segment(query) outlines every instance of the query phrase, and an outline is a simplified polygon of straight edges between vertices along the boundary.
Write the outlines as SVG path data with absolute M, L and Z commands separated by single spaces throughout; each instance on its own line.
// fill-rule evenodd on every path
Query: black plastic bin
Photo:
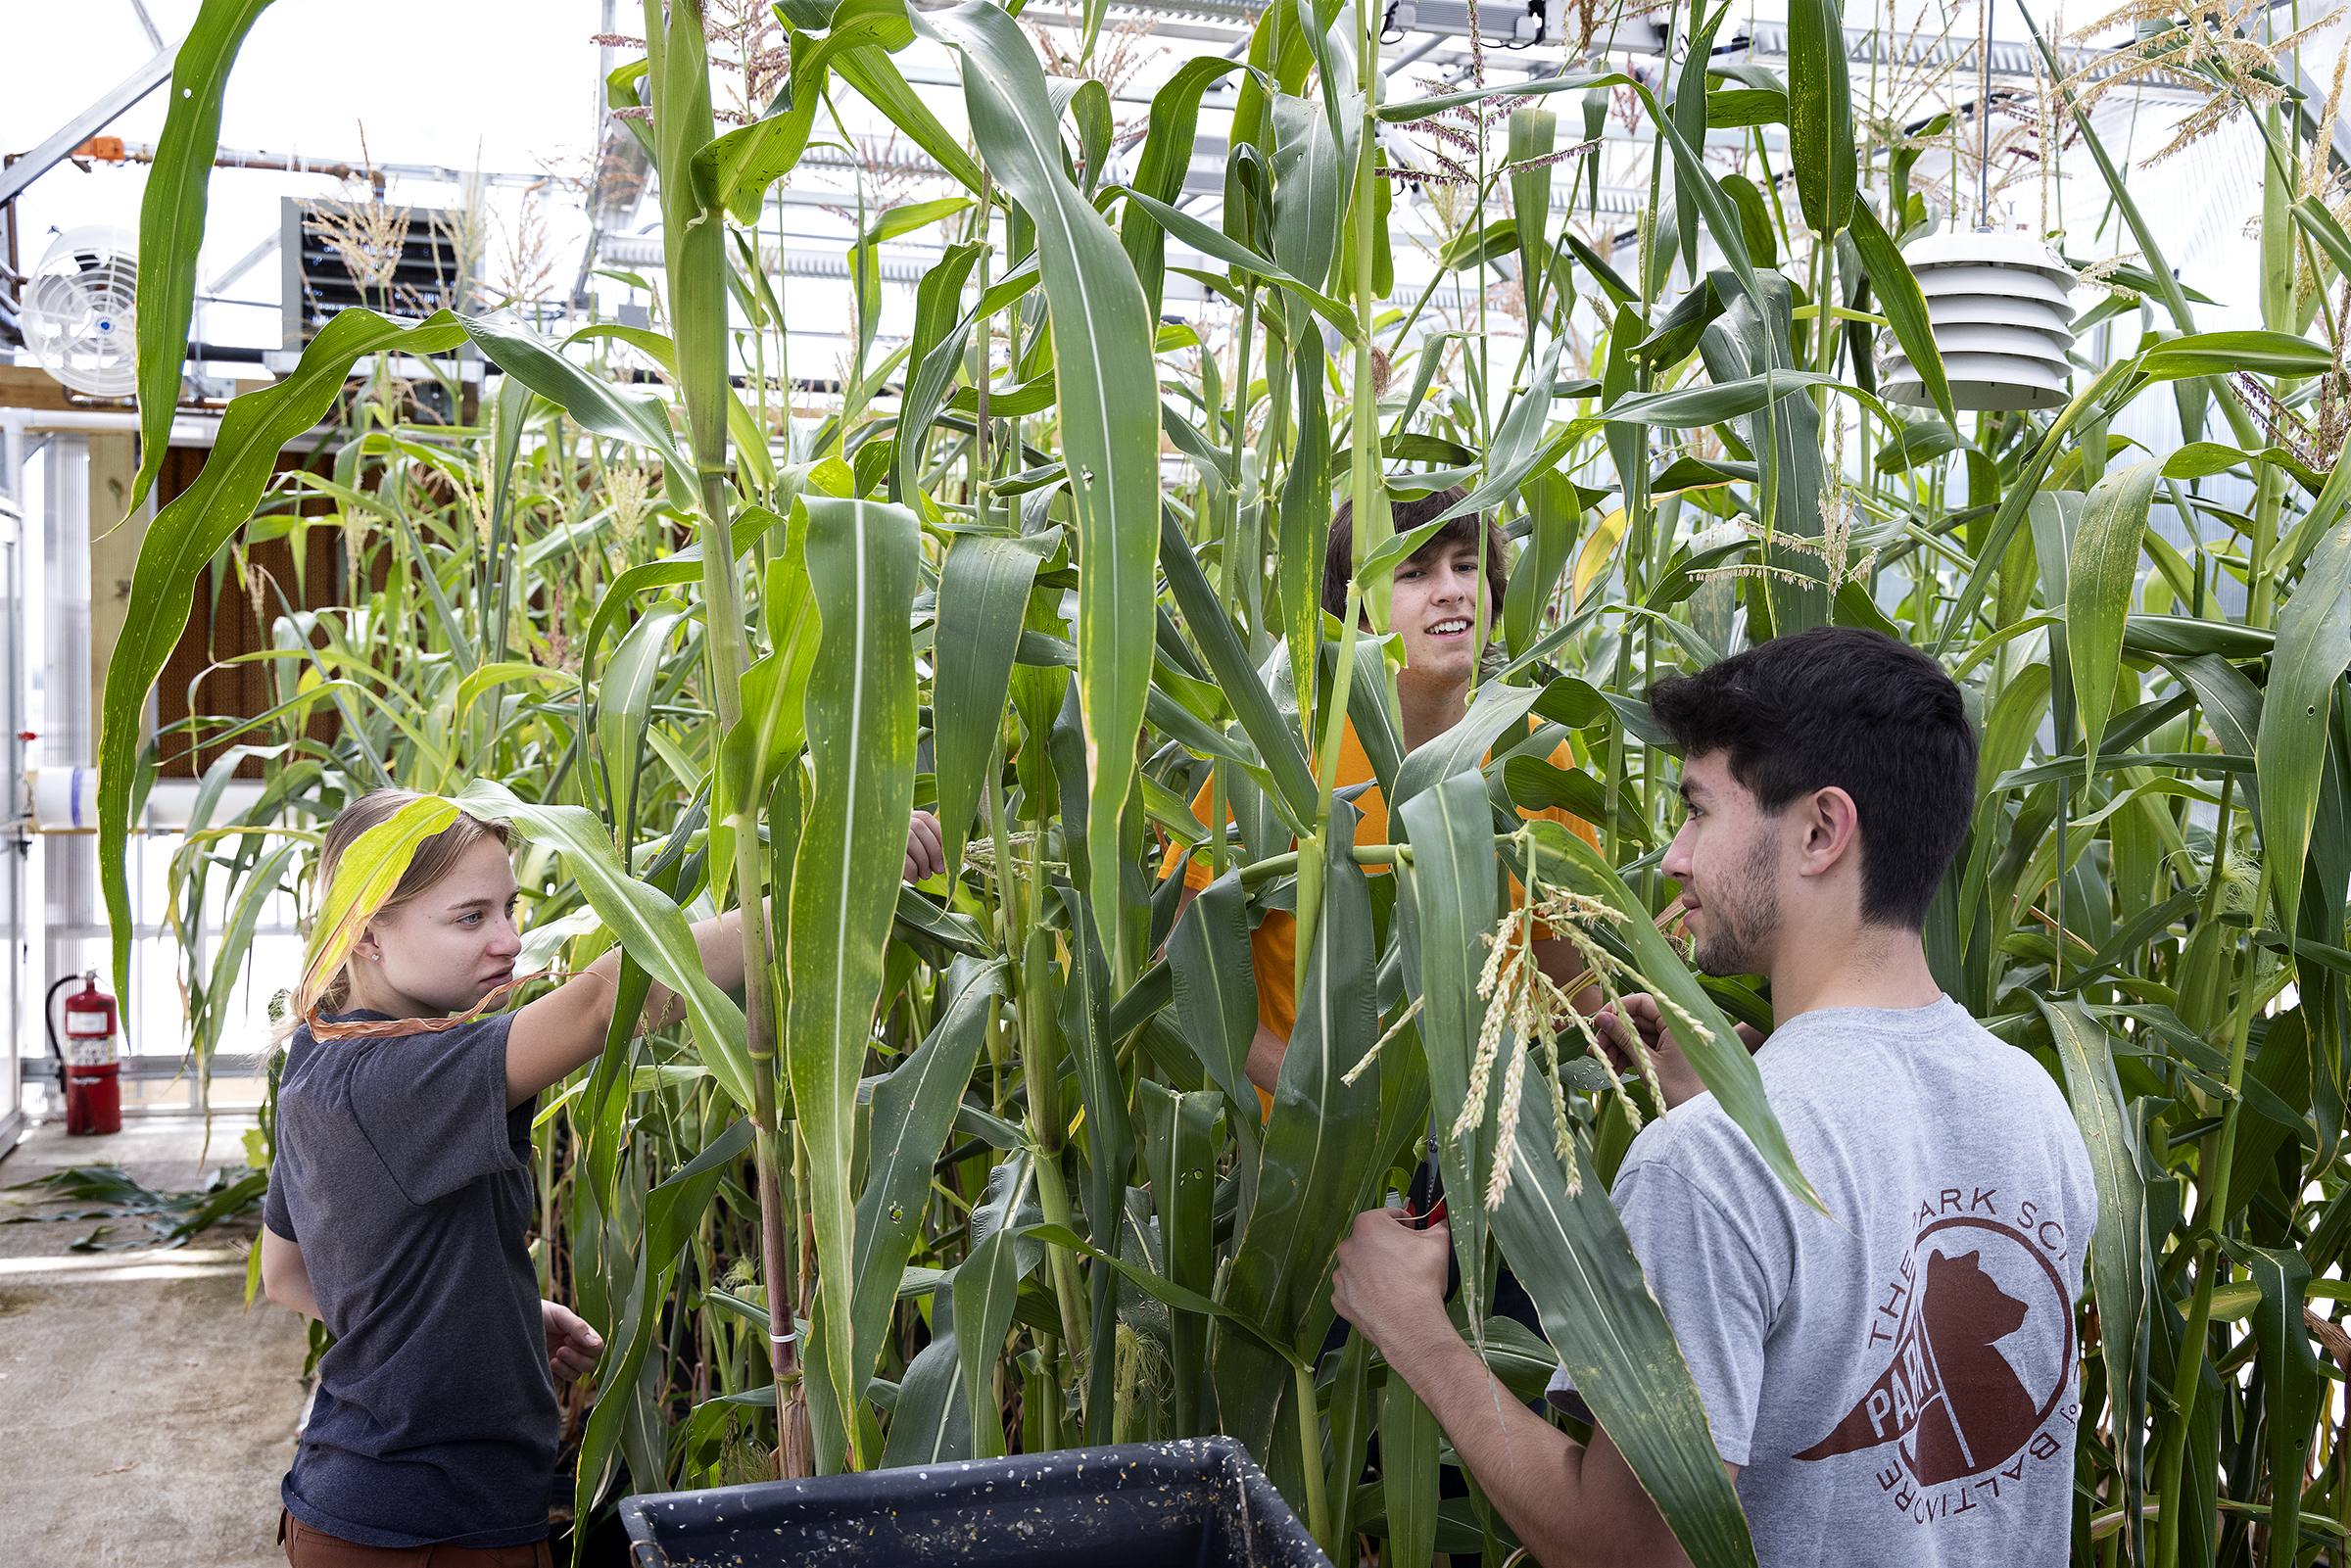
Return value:
M 1237 1441 L 1222 1438 L 1072 1449 L 990 1460 L 951 1462 L 839 1476 L 627 1497 L 620 1508 L 637 1568 L 845 1568 L 849 1565 L 1012 1565 L 1038 1568 L 1330 1568 L 1326 1557 Z

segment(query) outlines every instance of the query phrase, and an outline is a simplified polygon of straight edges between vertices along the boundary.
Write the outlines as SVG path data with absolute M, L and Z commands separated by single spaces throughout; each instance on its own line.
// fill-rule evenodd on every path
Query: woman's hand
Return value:
M 572 1381 L 593 1371 L 604 1343 L 601 1337 L 574 1312 L 554 1302 L 543 1300 L 542 1305 L 551 1374 L 557 1383 Z
M 1592 1021 L 1612 1066 L 1619 1074 L 1639 1071 L 1639 1065 L 1630 1042 L 1635 1035 L 1652 1059 L 1668 1111 L 1705 1089 L 1652 995 L 1643 991 L 1623 997 L 1620 1006 L 1604 1007 Z M 1751 1054 L 1766 1037 L 1749 1024 L 1736 1024 L 1740 1040 Z
M 946 865 L 940 824 L 932 812 L 917 810 L 911 816 L 903 879 L 907 882 L 919 882 L 943 874 Z

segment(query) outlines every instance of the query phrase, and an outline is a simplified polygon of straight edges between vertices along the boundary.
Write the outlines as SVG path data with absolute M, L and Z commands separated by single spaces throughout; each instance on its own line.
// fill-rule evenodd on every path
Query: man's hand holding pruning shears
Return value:
M 1384 1351 L 1390 1342 L 1386 1337 L 1422 1323 L 1431 1312 L 1441 1324 L 1444 1320 L 1444 1303 L 1452 1290 L 1454 1262 L 1436 1156 L 1435 1124 L 1432 1120 L 1426 1156 L 1415 1170 L 1409 1195 L 1400 1200 L 1392 1195 L 1388 1207 L 1357 1215 L 1351 1234 L 1339 1245 L 1333 1276 L 1333 1304 L 1339 1314 Z

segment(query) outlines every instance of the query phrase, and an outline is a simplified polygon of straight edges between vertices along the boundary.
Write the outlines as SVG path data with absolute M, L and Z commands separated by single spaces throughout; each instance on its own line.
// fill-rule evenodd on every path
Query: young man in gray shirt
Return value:
M 1869 631 L 1822 629 L 1773 641 L 1651 691 L 1654 712 L 1683 747 L 1686 819 L 1662 864 L 1682 885 L 1703 971 L 1767 975 L 1775 1026 L 1767 1041 L 1746 1029 L 1772 1108 L 1829 1215 L 1797 1202 L 1699 1082 L 1648 996 L 1633 996 L 1603 1030 L 1637 1029 L 1656 1058 L 1669 1114 L 1639 1133 L 1610 1194 L 1696 1380 L 1719 1454 L 1737 1486 L 1761 1564 L 2028 1564 L 2062 1562 L 2067 1550 L 2078 1407 L 2074 1307 L 2097 1210 L 2087 1152 L 2058 1088 L 2031 1057 L 1994 1039 L 1939 988 L 1920 942 L 1926 912 L 1974 807 L 1975 742 L 1957 688 L 1927 655 Z M 1435 1414 L 1481 1487 L 1545 1568 L 1687 1562 L 1660 1515 L 1604 1431 L 1580 1446 L 1501 1392 L 1443 1313 L 1449 1242 L 1384 1212 L 1362 1215 L 1339 1251 L 1333 1300 Z

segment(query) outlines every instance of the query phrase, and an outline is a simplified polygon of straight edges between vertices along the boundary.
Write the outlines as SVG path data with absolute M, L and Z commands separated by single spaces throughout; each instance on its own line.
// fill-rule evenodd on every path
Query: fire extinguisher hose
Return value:
M 62 1092 L 67 1076 L 68 1062 L 63 1052 L 56 1028 L 54 1003 L 59 990 L 76 981 L 80 975 L 69 975 L 51 984 L 44 998 L 44 1022 L 49 1044 L 57 1059 L 57 1070 L 59 1085 Z

